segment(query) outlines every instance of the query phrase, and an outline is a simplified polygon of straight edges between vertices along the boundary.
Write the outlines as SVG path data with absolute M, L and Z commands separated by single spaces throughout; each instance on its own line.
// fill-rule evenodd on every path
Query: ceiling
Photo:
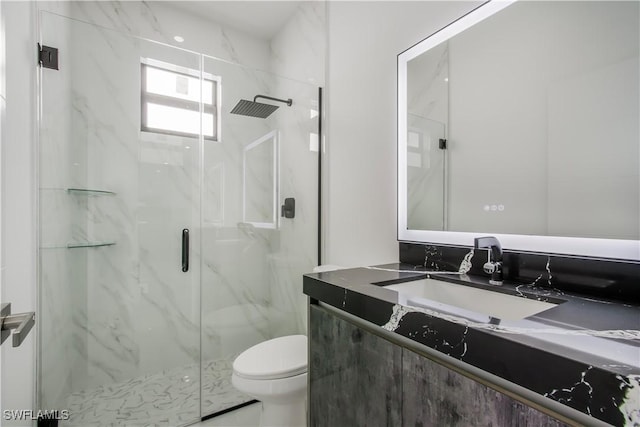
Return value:
M 177 8 L 197 15 L 207 19 L 249 34 L 262 39 L 269 40 L 276 35 L 294 13 L 301 1 L 282 1 L 262 0 L 258 1 L 228 0 L 226 1 L 175 1 L 171 4 Z

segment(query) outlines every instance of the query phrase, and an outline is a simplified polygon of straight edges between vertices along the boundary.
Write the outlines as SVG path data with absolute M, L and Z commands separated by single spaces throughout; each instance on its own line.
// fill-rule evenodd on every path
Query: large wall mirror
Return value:
M 492 1 L 398 55 L 398 160 L 399 187 L 398 240 L 469 245 L 480 234 L 496 235 L 507 249 L 634 260 L 640 260 L 640 3 L 636 1 Z

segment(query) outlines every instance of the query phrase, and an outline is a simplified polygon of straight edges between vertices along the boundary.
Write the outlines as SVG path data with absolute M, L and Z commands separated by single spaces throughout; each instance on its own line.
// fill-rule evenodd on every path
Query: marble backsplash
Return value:
M 640 290 L 637 279 L 640 275 L 640 263 L 628 261 L 586 258 L 548 254 L 513 252 L 505 250 L 503 259 L 504 279 L 509 281 L 570 291 L 580 294 L 597 296 L 615 299 L 624 302 L 640 303 Z M 470 261 L 469 274 L 487 276 L 482 269 L 487 257 L 487 250 L 474 250 L 470 247 L 450 246 L 399 242 L 399 256 L 400 262 L 432 270 L 442 270 L 457 271 L 465 257 Z

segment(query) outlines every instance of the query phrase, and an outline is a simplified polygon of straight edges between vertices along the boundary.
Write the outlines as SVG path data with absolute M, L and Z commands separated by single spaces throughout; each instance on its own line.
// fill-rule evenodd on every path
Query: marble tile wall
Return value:
M 295 12 L 283 27 L 270 41 L 269 69 L 272 73 L 309 83 L 315 86 L 325 86 L 326 26 L 326 3 L 322 1 L 307 1 L 300 4 Z

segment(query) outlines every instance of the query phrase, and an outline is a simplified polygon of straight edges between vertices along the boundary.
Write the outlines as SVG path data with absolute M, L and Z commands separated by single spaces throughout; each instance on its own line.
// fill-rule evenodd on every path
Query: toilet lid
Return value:
M 307 372 L 307 337 L 304 335 L 290 335 L 269 340 L 258 344 L 246 350 L 237 357 L 233 363 L 233 369 L 235 374 L 241 377 L 252 379 L 272 379 L 285 378 L 301 374 Z

